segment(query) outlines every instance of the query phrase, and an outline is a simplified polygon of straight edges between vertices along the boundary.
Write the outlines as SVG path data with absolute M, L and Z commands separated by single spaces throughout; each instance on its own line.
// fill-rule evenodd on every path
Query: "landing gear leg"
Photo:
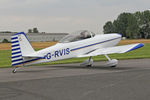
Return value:
M 91 55 L 89 58 L 90 59 L 85 60 L 82 64 L 79 65 L 84 66 L 90 67 L 93 66 L 93 60 Z
M 87 67 L 92 67 L 93 65 L 93 60 L 91 55 L 88 60 L 89 60 L 89 65 L 88 63 Z
M 108 59 L 108 63 L 107 61 L 106 66 L 111 67 L 116 67 L 118 63 L 118 60 L 117 59 L 113 59 L 111 60 L 108 55 L 105 54 L 104 56 Z

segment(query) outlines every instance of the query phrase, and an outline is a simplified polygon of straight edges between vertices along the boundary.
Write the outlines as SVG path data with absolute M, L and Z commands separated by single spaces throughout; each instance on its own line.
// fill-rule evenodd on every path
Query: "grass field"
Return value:
M 137 58 L 135 59 L 140 58 L 150 58 L 150 40 L 122 40 L 120 43 L 120 45 L 124 44 L 128 44 L 140 42 L 141 43 L 145 43 L 145 46 L 144 47 L 137 50 L 133 51 L 123 54 L 114 54 L 108 55 L 113 59 L 133 59 Z M 11 67 L 11 55 L 10 44 L 0 44 L 0 68 Z M 70 63 L 82 62 L 83 61 L 88 58 L 73 58 L 75 59 L 64 60 L 52 62 L 46 63 L 44 63 L 44 65 L 47 64 L 55 64 Z M 56 42 L 42 42 L 38 43 L 40 42 L 37 43 L 33 42 L 32 44 L 34 48 L 38 49 L 48 47 L 48 46 L 56 44 Z M 106 60 L 107 59 L 103 56 L 95 56 L 97 57 L 93 57 L 94 61 Z

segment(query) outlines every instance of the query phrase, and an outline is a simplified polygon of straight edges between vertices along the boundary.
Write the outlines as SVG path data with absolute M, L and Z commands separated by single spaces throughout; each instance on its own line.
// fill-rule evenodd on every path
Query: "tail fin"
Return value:
M 30 54 L 35 52 L 30 43 L 27 37 L 24 32 L 22 32 L 14 34 L 11 38 L 11 44 L 12 58 L 12 66 L 15 66 L 20 65 L 24 63 L 23 58 L 23 56 Z

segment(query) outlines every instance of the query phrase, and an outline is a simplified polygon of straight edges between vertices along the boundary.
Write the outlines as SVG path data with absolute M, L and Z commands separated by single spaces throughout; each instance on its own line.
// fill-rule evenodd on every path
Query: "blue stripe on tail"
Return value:
M 19 44 L 15 44 L 14 46 L 13 43 L 11 47 L 13 48 L 14 47 L 21 46 Z
M 14 58 L 19 58 L 23 55 L 18 55 L 16 56 L 12 56 L 12 60 Z
M 11 40 L 19 39 L 18 38 L 18 37 L 12 37 Z
M 19 48 L 12 49 L 12 51 L 20 50 L 20 46 Z
M 16 62 L 24 60 L 21 58 L 20 59 L 12 60 L 12 62 Z
M 19 43 L 18 39 L 17 41 L 10 42 L 13 44 L 14 43 Z

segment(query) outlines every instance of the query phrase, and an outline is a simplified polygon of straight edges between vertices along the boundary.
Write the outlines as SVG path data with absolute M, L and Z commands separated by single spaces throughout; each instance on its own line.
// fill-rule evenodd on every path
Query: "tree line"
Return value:
M 34 29 L 28 29 L 28 33 L 39 33 L 38 29 L 36 28 L 32 28 Z
M 112 22 L 113 21 L 110 21 L 106 22 L 104 26 L 103 27 L 104 34 L 111 33 L 118 33 L 122 34 L 123 37 L 134 39 L 135 38 L 143 38 L 147 39 L 150 38 L 150 11 L 148 10 L 141 12 L 140 11 L 133 13 L 127 13 L 125 12 L 120 14 L 117 18 L 117 19 Z

